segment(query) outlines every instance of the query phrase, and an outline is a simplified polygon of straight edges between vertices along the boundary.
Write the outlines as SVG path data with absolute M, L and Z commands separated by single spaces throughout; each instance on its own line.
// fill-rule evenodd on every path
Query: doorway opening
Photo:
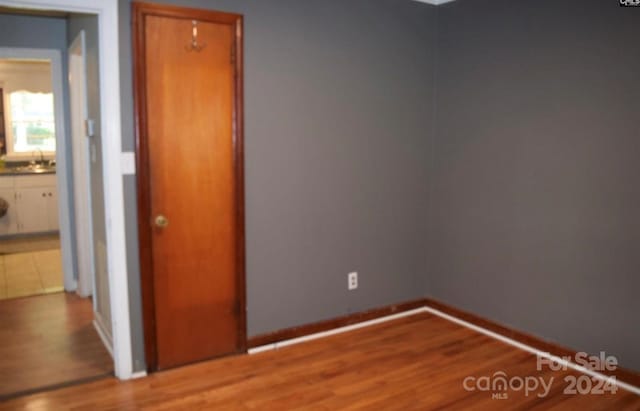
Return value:
M 12 47 L 18 39 L 4 35 L 0 41 L 0 81 L 3 87 L 2 137 L 3 160 L 0 164 L 0 185 L 4 200 L 0 206 L 5 212 L 0 221 L 0 250 L 9 253 L 0 257 L 0 280 L 4 280 L 4 300 L 0 299 L 0 319 L 3 324 L 0 363 L 13 379 L 0 387 L 0 399 L 12 397 L 113 375 L 111 322 L 106 251 L 105 217 L 103 195 L 100 133 L 86 127 L 94 121 L 99 124 L 98 49 L 98 18 L 94 15 L 9 9 L 1 9 L 0 16 L 4 25 L 15 26 L 16 31 L 45 29 L 46 33 L 32 37 L 26 47 Z M 93 66 L 87 67 L 87 47 L 93 50 Z M 54 41 L 54 47 L 47 47 L 46 41 Z M 99 197 L 94 206 L 93 197 Z
M 49 51 L 41 53 L 29 50 L 1 48 L 0 54 L 0 251 L 0 300 L 52 293 L 64 290 L 58 211 L 58 192 L 55 172 L 56 138 L 56 114 L 54 108 L 54 99 L 60 102 L 59 87 L 54 91 L 53 82 L 60 81 L 56 77 L 60 63 L 55 55 L 47 59 Z
M 133 360 L 129 284 L 126 246 L 123 174 L 136 174 L 132 167 L 125 167 L 131 154 L 122 152 L 120 84 L 119 49 L 118 35 L 119 27 L 118 0 L 0 0 L 0 11 L 26 10 L 35 15 L 41 14 L 62 17 L 76 13 L 82 13 L 96 16 L 98 21 L 97 42 L 99 46 L 98 80 L 92 84 L 100 88 L 99 109 L 103 122 L 96 128 L 101 131 L 104 198 L 104 222 L 108 221 L 105 230 L 106 244 L 101 244 L 97 248 L 100 252 L 96 259 L 104 262 L 108 269 L 106 287 L 109 291 L 108 298 L 102 298 L 108 306 L 109 317 L 104 319 L 104 324 L 110 328 L 114 368 L 116 377 L 123 380 L 142 376 L 146 373 L 139 368 L 133 369 Z M 17 38 L 21 42 L 38 32 L 42 33 L 42 26 L 25 28 L 0 25 L 0 30 L 3 34 L 0 39 Z M 45 30 L 44 37 L 50 38 Z

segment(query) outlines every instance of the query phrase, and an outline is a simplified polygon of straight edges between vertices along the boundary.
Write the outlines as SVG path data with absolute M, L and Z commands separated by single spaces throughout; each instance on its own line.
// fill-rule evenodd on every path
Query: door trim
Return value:
M 146 364 L 149 371 L 155 371 L 157 367 L 157 346 L 153 271 L 150 184 L 146 102 L 145 74 L 145 29 L 144 22 L 146 16 L 157 16 L 178 18 L 230 25 L 235 29 L 234 43 L 235 51 L 234 77 L 235 81 L 233 112 L 233 153 L 235 186 L 234 190 L 236 207 L 235 214 L 236 246 L 236 278 L 239 306 L 238 334 L 240 342 L 239 352 L 247 352 L 246 315 L 245 242 L 244 195 L 244 165 L 243 88 L 243 16 L 238 14 L 137 2 L 133 2 L 132 6 L 134 78 L 134 101 L 136 125 L 136 154 L 138 206 L 138 223 L 140 254 L 141 282 Z
M 93 302 L 94 312 L 97 311 L 99 297 L 95 292 L 95 270 L 91 187 L 91 173 L 89 161 L 89 143 L 84 132 L 80 131 L 80 135 L 76 135 L 76 122 L 80 121 L 82 125 L 88 117 L 86 57 L 86 48 L 85 31 L 81 30 L 68 48 L 69 94 L 70 116 L 71 123 L 69 128 L 72 151 L 71 163 L 73 180 L 72 193 L 75 208 L 76 254 L 76 262 L 78 274 L 77 293 L 82 297 L 87 297 L 93 295 Z M 78 97 L 79 112 L 74 111 L 74 87 L 80 89 Z M 81 66 L 75 74 L 73 61 L 77 59 Z

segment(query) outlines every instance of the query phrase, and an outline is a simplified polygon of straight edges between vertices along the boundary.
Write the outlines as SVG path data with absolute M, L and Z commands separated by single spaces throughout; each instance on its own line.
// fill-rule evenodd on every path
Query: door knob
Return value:
M 157 215 L 155 219 L 155 224 L 157 227 L 164 228 L 168 226 L 169 222 L 169 220 L 163 215 Z

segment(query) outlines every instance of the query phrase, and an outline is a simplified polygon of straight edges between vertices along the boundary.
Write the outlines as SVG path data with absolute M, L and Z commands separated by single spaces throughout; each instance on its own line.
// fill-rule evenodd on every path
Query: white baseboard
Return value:
M 75 292 L 77 289 L 77 280 L 74 279 L 70 281 L 66 281 L 66 277 L 64 286 L 65 292 Z M 65 276 L 67 275 L 65 272 Z
M 551 360 L 556 363 L 567 367 L 600 380 L 610 381 L 620 388 L 640 396 L 640 388 L 617 379 L 613 380 L 611 376 L 603 374 L 599 372 L 591 370 L 582 366 L 546 352 L 541 351 L 533 347 L 476 325 L 460 319 L 430 307 L 424 307 L 425 311 L 449 321 L 470 329 L 517 348 L 535 355 L 541 358 L 545 358 Z
M 640 388 L 625 382 L 614 379 L 610 376 L 586 368 L 582 366 L 546 352 L 541 351 L 535 348 L 458 318 L 447 314 L 438 310 L 426 306 L 407 311 L 347 326 L 292 339 L 286 340 L 253 348 L 247 351 L 250 354 L 254 354 L 317 339 L 366 327 L 388 321 L 421 313 L 429 313 L 507 344 L 519 349 L 553 361 L 557 363 L 600 380 L 607 380 L 614 384 L 620 388 L 640 396 Z
M 137 379 L 142 378 L 147 376 L 147 372 L 145 371 L 139 371 L 141 372 L 136 372 L 132 373 L 131 378 L 132 379 Z
M 419 308 L 366 321 L 355 324 L 317 333 L 282 341 L 257 347 L 248 350 L 248 354 L 254 354 L 296 344 L 350 331 L 393 320 L 413 315 L 422 312 L 426 312 L 425 307 Z
M 107 350 L 113 359 L 113 348 L 111 336 L 105 328 L 98 313 L 94 313 L 94 317 L 93 324 L 99 336 Z

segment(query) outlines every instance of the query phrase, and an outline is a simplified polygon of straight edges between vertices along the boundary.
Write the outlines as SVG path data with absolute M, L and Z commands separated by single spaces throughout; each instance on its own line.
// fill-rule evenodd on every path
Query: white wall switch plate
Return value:
M 122 175 L 136 175 L 136 170 L 135 153 L 133 152 L 121 152 L 121 157 Z

